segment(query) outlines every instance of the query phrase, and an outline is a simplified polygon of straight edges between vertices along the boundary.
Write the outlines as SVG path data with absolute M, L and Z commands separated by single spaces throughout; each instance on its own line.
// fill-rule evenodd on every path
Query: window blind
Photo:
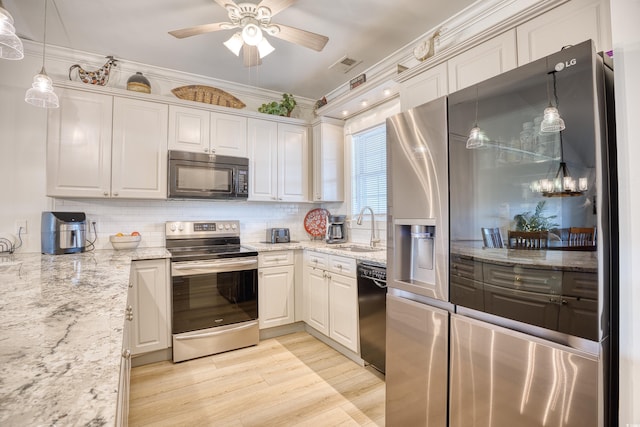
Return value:
M 387 191 L 386 174 L 386 125 L 384 124 L 353 135 L 352 194 L 352 215 L 357 215 L 363 207 L 370 206 L 376 215 L 381 214 L 386 214 L 386 195 Z

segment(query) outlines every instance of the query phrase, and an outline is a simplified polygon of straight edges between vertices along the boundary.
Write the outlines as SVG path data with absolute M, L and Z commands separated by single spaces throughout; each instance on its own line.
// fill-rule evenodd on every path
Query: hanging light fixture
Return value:
M 560 163 L 554 178 L 550 179 L 546 178 L 535 181 L 530 185 L 531 190 L 535 192 L 540 193 L 545 197 L 571 197 L 583 195 L 588 189 L 588 181 L 587 177 L 581 177 L 577 180 L 571 176 L 568 166 L 564 160 L 564 156 L 562 132 L 560 132 Z
M 275 49 L 263 35 L 263 32 L 257 24 L 253 22 L 245 22 L 242 30 L 233 34 L 224 44 L 231 52 L 238 56 L 244 44 L 257 47 L 259 59 L 261 59 L 273 52 Z
M 2 0 L 0 0 L 0 59 L 19 60 L 24 57 L 24 52 L 22 43 L 15 33 L 14 22 L 10 13 L 3 7 Z
M 558 102 L 556 82 L 556 71 L 554 70 L 546 74 L 551 74 L 553 83 L 553 90 L 555 101 L 555 106 L 552 105 L 549 87 L 549 78 L 546 79 L 547 87 L 547 95 L 549 104 L 545 109 L 543 115 L 543 119 L 540 126 L 540 131 L 546 133 L 556 133 L 565 129 L 565 125 L 564 121 L 560 116 L 558 109 Z
M 478 125 L 478 87 L 476 84 L 476 93 L 475 116 L 475 123 L 469 134 L 466 144 L 466 149 L 474 149 L 482 147 L 489 140 L 484 132 Z
M 45 5 L 44 10 L 44 21 L 43 44 L 43 64 L 40 72 L 35 76 L 31 88 L 27 90 L 25 97 L 26 102 L 32 105 L 43 108 L 59 108 L 59 103 L 58 98 L 53 90 L 53 86 L 51 78 L 46 73 L 44 65 L 45 61 L 47 9 L 47 4 L 48 0 L 44 0 Z

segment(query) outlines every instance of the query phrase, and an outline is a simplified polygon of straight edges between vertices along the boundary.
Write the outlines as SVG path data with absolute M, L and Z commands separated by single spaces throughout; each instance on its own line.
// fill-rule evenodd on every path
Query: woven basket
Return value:
M 212 87 L 200 85 L 190 85 L 175 88 L 171 90 L 174 95 L 180 99 L 193 101 L 239 109 L 244 108 L 246 105 L 241 101 L 232 95 L 220 89 Z

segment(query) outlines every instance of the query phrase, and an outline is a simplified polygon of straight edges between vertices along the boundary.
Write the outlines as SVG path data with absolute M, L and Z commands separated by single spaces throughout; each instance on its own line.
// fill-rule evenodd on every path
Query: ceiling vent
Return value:
M 362 60 L 358 60 L 347 56 L 343 56 L 343 57 L 329 67 L 330 70 L 335 70 L 344 73 L 348 72 L 362 62 Z

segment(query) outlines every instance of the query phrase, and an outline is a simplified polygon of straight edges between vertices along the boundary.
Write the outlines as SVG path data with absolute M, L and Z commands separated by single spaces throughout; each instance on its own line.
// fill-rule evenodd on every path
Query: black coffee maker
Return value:
M 326 242 L 329 243 L 343 243 L 347 241 L 346 215 L 329 215 L 327 223 Z

